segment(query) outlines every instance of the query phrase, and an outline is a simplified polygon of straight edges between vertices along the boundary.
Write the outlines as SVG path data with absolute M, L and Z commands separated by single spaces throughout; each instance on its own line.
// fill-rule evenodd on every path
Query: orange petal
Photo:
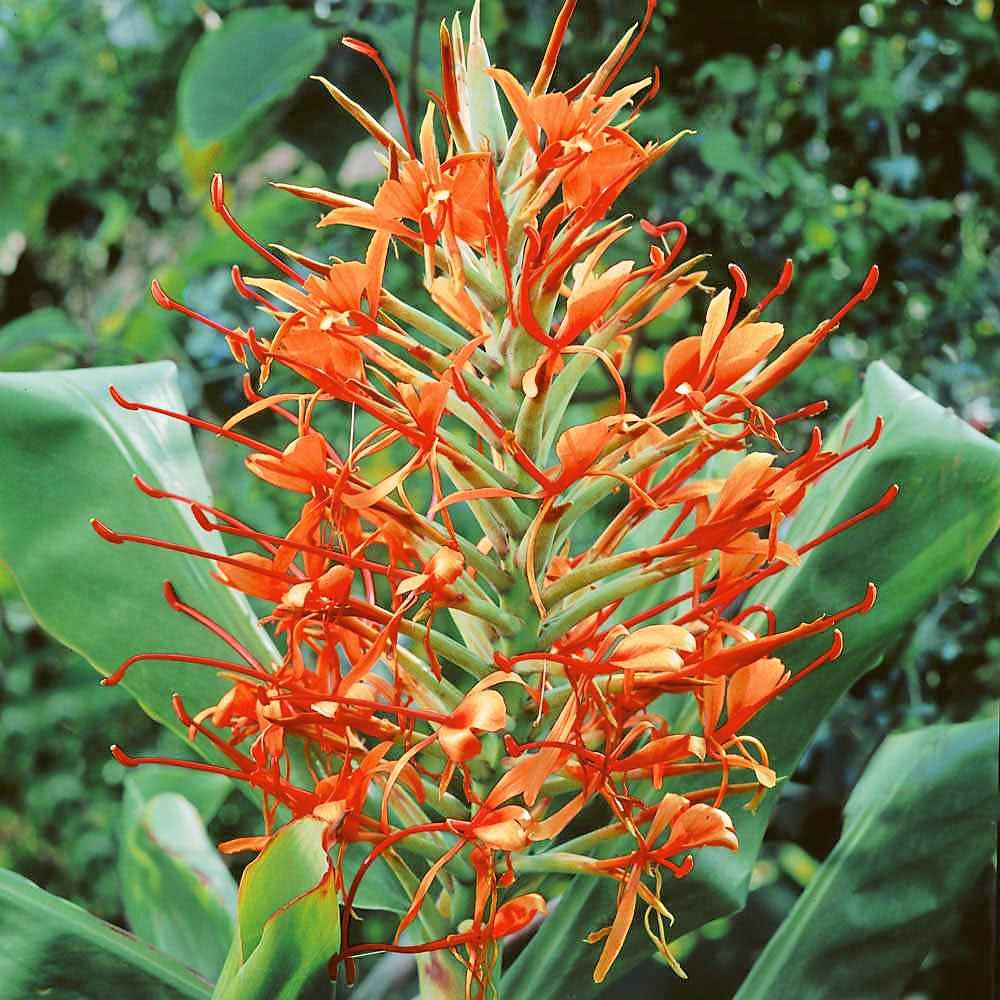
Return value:
M 505 903 L 498 908 L 493 922 L 493 930 L 497 937 L 502 937 L 517 932 L 529 924 L 537 914 L 544 914 L 548 911 L 545 899 L 539 893 L 529 893 L 514 898 Z

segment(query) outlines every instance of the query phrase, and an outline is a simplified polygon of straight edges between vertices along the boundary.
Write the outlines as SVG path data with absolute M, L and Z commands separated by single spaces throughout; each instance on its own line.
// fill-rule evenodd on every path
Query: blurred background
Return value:
M 280 179 L 370 197 L 380 177 L 364 135 L 307 76 L 322 73 L 372 110 L 388 106 L 384 85 L 369 62 L 338 45 L 343 33 L 375 42 L 395 75 L 412 118 L 437 80 L 437 28 L 456 0 L 253 3 L 180 0 L 8 0 L 0 3 L 0 370 L 54 369 L 172 359 L 180 366 L 187 405 L 210 419 L 230 413 L 242 400 L 237 372 L 220 337 L 152 304 L 147 285 L 154 274 L 171 295 L 225 323 L 247 322 L 246 304 L 231 291 L 230 264 L 261 273 L 254 258 L 208 210 L 211 171 L 225 170 L 229 204 L 261 242 L 286 244 L 316 257 L 361 253 L 353 234 L 313 230 L 316 210 L 267 186 Z M 633 187 L 621 208 L 658 222 L 679 217 L 690 228 L 689 251 L 712 250 L 719 282 L 729 261 L 738 261 L 759 290 L 772 286 L 787 256 L 796 264 L 796 282 L 772 312 L 798 336 L 849 299 L 873 261 L 883 269 L 878 291 L 775 398 L 776 413 L 827 397 L 832 419 L 856 399 L 865 365 L 878 357 L 985 434 L 995 434 L 1000 320 L 996 137 L 1000 124 L 998 37 L 993 0 L 832 0 L 662 0 L 628 79 L 661 68 L 663 89 L 640 121 L 639 139 L 698 130 Z M 840 704 L 785 791 L 757 871 L 748 910 L 684 940 L 677 952 L 695 983 L 710 984 L 713 998 L 729 996 L 839 835 L 842 804 L 872 752 L 890 730 L 981 716 L 1000 696 L 1000 561 L 995 544 L 970 580 L 940 597 L 893 653 Z M 114 858 L 122 774 L 105 750 L 110 737 L 140 752 L 165 740 L 122 691 L 98 688 L 89 665 L 42 634 L 0 566 L 0 862 L 110 920 L 122 920 Z M 906 989 L 909 997 L 987 996 L 992 900 L 986 886 L 942 927 L 940 945 Z M 482 0 L 483 30 L 495 62 L 531 78 L 558 5 L 521 0 Z M 642 11 L 640 1 L 581 0 L 555 82 L 568 87 L 595 64 Z M 285 520 L 272 491 L 241 474 L 240 455 L 202 437 L 199 444 L 220 504 L 269 531 Z M 641 337 L 625 375 L 638 399 L 655 396 L 665 348 L 693 324 L 686 300 Z M 231 800 L 212 832 L 220 837 L 240 828 L 245 804 Z M 671 975 L 651 963 L 622 990 L 652 989 Z M 598 408 L 608 388 L 597 376 L 587 391 Z

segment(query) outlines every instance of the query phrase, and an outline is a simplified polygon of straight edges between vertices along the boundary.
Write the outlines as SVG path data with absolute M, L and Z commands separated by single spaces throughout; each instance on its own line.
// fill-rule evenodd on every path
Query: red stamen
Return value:
M 201 527 L 208 531 L 215 531 L 249 539 L 254 541 L 266 548 L 281 547 L 323 556 L 329 561 L 356 568 L 361 568 L 381 574 L 393 579 L 405 579 L 416 575 L 414 572 L 380 564 L 371 560 L 327 547 L 301 542 L 259 531 L 244 525 L 222 524 L 209 520 L 201 504 L 196 501 L 191 501 L 192 512 Z
M 339 960 L 346 959 L 346 970 L 348 982 L 353 983 L 356 974 L 352 959 L 349 939 L 350 929 L 350 918 L 355 897 L 362 880 L 371 866 L 383 852 L 409 836 L 417 833 L 458 832 L 452 827 L 469 826 L 456 821 L 448 822 L 424 823 L 401 829 L 389 834 L 376 844 L 360 864 L 344 900 L 344 920 L 342 946 L 340 952 L 330 961 L 339 964 Z
M 877 265 L 872 265 L 860 290 L 829 320 L 825 323 L 817 334 L 817 338 L 823 336 L 835 329 L 846 315 L 861 302 L 869 298 L 878 283 L 879 275 L 879 269 Z
M 238 222 L 225 204 L 224 184 L 222 174 L 216 172 L 211 179 L 211 201 L 213 208 L 231 230 L 240 240 L 292 280 L 299 284 L 304 284 L 303 279 L 297 272 L 278 257 L 255 240 Z
M 257 440 L 184 413 L 126 399 L 113 384 L 107 387 L 110 395 L 118 405 L 127 410 L 152 412 L 169 417 L 211 432 L 217 435 L 279 458 L 283 458 L 283 452 Z
M 165 600 L 172 609 L 189 616 L 218 637 L 252 667 L 261 672 L 265 672 L 263 667 L 260 663 L 247 648 L 228 632 L 201 612 L 180 600 L 170 581 L 164 581 L 163 587 Z
M 255 302 L 269 310 L 273 310 L 273 305 L 257 291 L 246 284 L 243 278 L 239 265 L 234 264 L 231 269 L 231 279 L 236 290 L 243 298 Z
M 233 768 L 228 768 L 195 760 L 186 760 L 161 756 L 134 757 L 125 753 L 118 745 L 112 743 L 110 750 L 115 759 L 123 766 L 132 768 L 147 764 L 177 767 L 209 773 L 219 774 L 238 780 L 247 782 L 290 804 L 308 808 L 309 796 L 302 790 L 289 785 L 280 785 L 273 779 L 259 772 L 249 773 Z
M 150 286 L 151 294 L 157 305 L 164 309 L 169 311 L 175 308 L 174 301 L 168 297 L 157 280 L 153 279 Z
M 779 425 L 799 419 L 808 419 L 820 415 L 828 410 L 829 406 L 829 401 L 825 400 L 820 400 L 809 404 L 789 413 L 774 419 L 774 424 Z
M 760 603 L 756 603 L 743 608 L 740 612 L 733 620 L 733 624 L 739 624 L 752 614 L 757 613 L 761 613 L 766 617 L 767 623 L 768 634 L 774 634 L 777 630 L 776 614 L 773 609 L 768 605 Z
M 643 108 L 648 103 L 656 97 L 659 92 L 661 84 L 661 74 L 658 66 L 653 66 L 653 81 L 647 91 L 636 105 L 633 114 L 638 114 Z
M 239 527 L 247 527 L 237 518 L 211 505 L 206 504 L 184 495 L 170 492 L 159 489 L 145 482 L 138 474 L 134 474 L 132 478 L 136 486 L 146 495 L 154 499 L 169 499 L 184 503 L 192 507 L 196 506 L 202 510 L 207 511 L 229 524 Z M 270 547 L 271 553 L 275 555 L 276 547 Z
M 171 697 L 171 703 L 178 720 L 188 729 L 189 739 L 193 739 L 193 733 L 197 733 L 206 737 L 221 753 L 241 770 L 245 772 L 254 770 L 255 766 L 251 759 L 242 754 L 216 734 L 210 731 L 189 715 L 178 692 L 174 692 Z
M 273 675 L 216 658 L 173 653 L 144 653 L 134 655 L 122 662 L 115 672 L 101 679 L 100 684 L 104 686 L 115 686 L 123 680 L 129 668 L 136 663 L 145 661 L 164 662 L 174 662 L 209 666 L 268 683 L 274 680 Z
M 291 585 L 295 580 L 284 573 L 255 566 L 250 566 L 236 558 L 165 540 L 142 535 L 118 532 L 111 529 L 95 518 L 91 518 L 90 523 L 95 532 L 104 539 L 114 544 L 121 544 L 125 542 L 133 542 L 206 559 L 212 562 L 233 565 L 247 572 L 276 579 Z M 290 569 L 295 570 L 301 579 L 302 574 L 293 565 Z
M 894 502 L 900 491 L 899 484 L 892 484 L 878 502 L 818 536 L 806 543 L 797 550 L 800 555 L 807 552 L 858 523 L 888 508 Z
M 408 151 L 412 157 L 417 158 L 415 148 L 393 78 L 381 58 L 377 50 L 370 44 L 346 35 L 341 41 L 345 46 L 367 57 L 376 65 L 387 84 Z
M 656 6 L 657 0 L 647 0 L 645 13 L 638 31 L 631 41 L 628 47 L 608 76 L 599 94 L 605 93 L 611 84 L 629 60 L 641 42 L 651 21 L 652 15 Z
M 762 313 L 772 301 L 785 293 L 790 285 L 793 278 L 794 268 L 792 259 L 788 258 L 785 262 L 777 284 L 766 295 L 757 306 L 757 312 Z
M 154 278 L 150 285 L 151 294 L 155 302 L 162 308 L 168 311 L 178 311 L 192 319 L 205 325 L 229 338 L 240 339 L 239 334 L 234 330 L 223 325 L 196 311 L 191 309 L 178 300 L 173 299 L 167 295 L 158 281 Z

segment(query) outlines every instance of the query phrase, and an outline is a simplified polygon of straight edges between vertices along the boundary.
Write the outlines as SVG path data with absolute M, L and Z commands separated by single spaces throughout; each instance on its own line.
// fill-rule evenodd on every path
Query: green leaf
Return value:
M 62 309 L 50 307 L 40 309 L 4 325 L 0 330 L 0 371 L 28 371 L 43 368 L 59 368 L 71 363 L 90 346 L 90 341 L 85 331 L 81 330 Z
M 704 64 L 695 73 L 693 80 L 696 86 L 701 86 L 713 79 L 724 94 L 739 95 L 747 94 L 753 91 L 757 82 L 757 72 L 752 61 L 744 55 L 727 54 Z
M 700 155 L 705 164 L 714 173 L 721 175 L 733 174 L 763 186 L 767 191 L 772 182 L 762 171 L 756 158 L 749 152 L 741 138 L 724 124 L 708 127 L 699 145 Z
M 858 453 L 824 478 L 803 502 L 790 532 L 790 541 L 800 544 L 875 503 L 894 481 L 902 487 L 894 505 L 811 551 L 798 569 L 786 571 L 754 590 L 746 602 L 771 604 L 781 629 L 857 603 L 869 578 L 879 586 L 879 599 L 871 613 L 842 622 L 845 652 L 762 712 L 748 730 L 762 740 L 779 775 L 790 775 L 817 728 L 841 695 L 859 678 L 872 669 L 929 600 L 944 587 L 968 576 L 1000 522 L 1000 447 L 927 398 L 879 362 L 867 370 L 863 394 L 829 442 L 839 450 L 867 437 L 878 414 L 887 420 L 882 440 L 875 448 Z M 556 910 L 505 974 L 503 987 L 510 995 L 542 998 L 572 995 L 577 1000 L 599 996 L 602 988 L 590 980 L 599 949 L 580 942 L 585 933 L 612 922 L 617 883 L 577 875 Z M 736 855 L 716 847 L 698 851 L 692 874 L 664 886 L 664 902 L 678 919 L 672 929 L 676 937 L 744 906 L 752 870 L 777 795 L 770 794 L 753 815 L 737 808 L 732 814 L 742 848 Z M 613 981 L 652 953 L 640 920 L 636 921 L 608 978 Z M 802 667 L 829 643 L 828 636 L 788 648 L 785 658 L 790 668 Z M 674 731 L 686 731 L 697 719 L 680 719 Z M 576 916 L 587 913 L 585 926 Z
M 815 998 L 894 997 L 941 935 L 942 915 L 957 906 L 989 865 L 995 843 L 995 824 L 1000 806 L 997 793 L 996 752 L 996 718 L 959 725 L 942 725 L 889 737 L 873 758 L 846 805 L 843 835 L 751 970 L 736 999 L 751 1000 L 781 995 Z
M 125 911 L 131 928 L 140 937 L 187 964 L 208 979 L 214 980 L 221 970 L 233 937 L 236 896 L 236 884 L 207 834 L 196 808 L 185 798 L 171 791 L 154 796 L 128 825 L 123 842 L 119 865 Z
M 204 772 L 198 772 L 167 766 L 147 765 L 131 771 L 126 775 L 124 785 L 122 831 L 127 832 L 151 799 L 165 793 L 177 793 L 187 799 L 196 810 L 203 824 L 210 823 L 234 787 L 234 782 L 225 776 Z
M 180 126 L 190 142 L 199 147 L 228 138 L 243 129 L 275 103 L 293 92 L 316 66 L 325 51 L 324 36 L 304 14 L 291 11 L 282 5 L 237 11 L 226 17 L 219 29 L 205 33 L 193 48 L 181 75 L 178 92 Z
M 162 597 L 163 580 L 172 580 L 181 599 L 199 609 L 268 663 L 275 653 L 242 595 L 210 579 L 207 560 L 132 544 L 114 546 L 96 536 L 87 521 L 94 516 L 115 529 L 163 538 L 220 553 L 219 539 L 201 530 L 187 508 L 168 500 L 149 500 L 129 480 L 136 472 L 153 485 L 208 502 L 210 493 L 188 428 L 179 421 L 154 414 L 120 409 L 107 394 L 111 382 L 126 396 L 173 410 L 183 410 L 174 364 L 156 364 L 52 373 L 0 373 L 0 448 L 4 456 L 4 474 L 0 479 L 0 559 L 8 565 L 34 617 L 50 634 L 85 657 L 101 674 L 110 674 L 127 656 L 142 652 L 183 653 L 230 659 L 235 655 L 226 644 L 185 615 L 171 610 Z M 183 738 L 187 734 L 170 706 L 171 692 L 179 692 L 192 711 L 214 703 L 229 686 L 209 668 L 142 661 L 129 671 L 123 683 L 147 713 Z
M 50 894 L 13 872 L 0 870 L 0 1000 L 22 1000 L 26 997 L 72 997 L 81 1000 L 105 1000 L 109 997 L 140 997 L 144 1000 L 171 1000 L 178 997 L 209 998 L 211 985 L 169 956 L 102 921 L 72 903 Z
M 360 909 L 383 910 L 401 914 L 407 912 L 412 901 L 407 894 L 383 857 L 379 857 L 368 869 L 359 886 L 355 899 L 355 905 Z M 353 843 L 346 849 L 344 861 L 344 884 L 350 885 L 356 872 L 369 853 L 370 846 L 363 843 Z
M 326 824 L 318 819 L 306 818 L 285 825 L 244 872 L 239 889 L 236 936 L 213 996 L 218 1000 L 286 1000 L 309 996 L 329 996 L 332 989 L 326 974 L 327 962 L 340 945 L 339 909 L 334 883 L 334 870 L 323 843 Z

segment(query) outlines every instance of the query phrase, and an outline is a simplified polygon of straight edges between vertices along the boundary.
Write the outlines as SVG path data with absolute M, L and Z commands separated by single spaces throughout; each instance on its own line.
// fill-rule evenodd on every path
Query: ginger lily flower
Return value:
M 747 309 L 748 279 L 732 264 L 724 290 L 709 290 L 699 257 L 680 260 L 687 232 L 682 222 L 641 223 L 651 240 L 648 264 L 621 257 L 630 217 L 608 218 L 613 203 L 682 137 L 642 146 L 628 133 L 656 81 L 616 85 L 656 6 L 582 83 L 564 92 L 550 88 L 575 2 L 566 0 L 534 82 L 524 85 L 489 61 L 474 6 L 466 42 L 459 20 L 441 30 L 442 96 L 434 95 L 415 141 L 404 124 L 402 142 L 335 86 L 326 89 L 381 145 L 386 176 L 370 203 L 316 188 L 277 186 L 327 209 L 320 225 L 367 231 L 359 259 L 324 263 L 285 248 L 267 249 L 239 225 L 215 179 L 212 206 L 237 237 L 260 255 L 268 275 L 233 279 L 236 290 L 273 321 L 270 336 L 214 322 L 152 286 L 156 303 L 203 323 L 224 338 L 245 372 L 246 406 L 222 426 L 111 393 L 124 408 L 167 414 L 247 450 L 246 468 L 300 511 L 283 535 L 260 530 L 199 500 L 136 483 L 151 498 L 186 505 L 203 530 L 236 537 L 236 553 L 211 552 L 92 523 L 107 542 L 155 545 L 206 559 L 219 582 L 260 600 L 280 653 L 266 664 L 167 586 L 167 602 L 228 644 L 229 659 L 164 652 L 137 653 L 106 681 L 117 684 L 136 661 L 217 672 L 230 687 L 214 705 L 173 707 L 208 762 L 114 756 L 127 767 L 147 760 L 228 775 L 260 793 L 264 828 L 225 845 L 228 850 L 261 850 L 281 824 L 308 817 L 325 823 L 343 915 L 342 946 L 329 965 L 356 976 L 356 961 L 373 951 L 438 952 L 464 971 L 466 1000 L 487 997 L 501 942 L 545 913 L 548 900 L 533 879 L 551 872 L 616 880 L 619 906 L 610 926 L 596 931 L 595 981 L 607 976 L 642 902 L 652 944 L 679 970 L 668 949 L 670 880 L 687 876 L 701 847 L 738 848 L 732 804 L 754 805 L 779 779 L 752 725 L 761 709 L 841 652 L 840 620 L 872 608 L 874 586 L 850 609 L 817 607 L 815 619 L 779 631 L 773 611 L 746 598 L 757 583 L 799 564 L 815 546 L 891 504 L 896 490 L 823 535 L 793 547 L 780 531 L 815 482 L 857 450 L 874 446 L 883 428 L 842 454 L 825 450 L 817 429 L 801 456 L 784 453 L 778 426 L 822 412 L 821 402 L 772 418 L 761 403 L 875 287 L 876 268 L 845 306 L 774 356 L 784 330 L 761 315 L 791 284 L 790 264 L 760 303 Z M 680 301 L 708 291 L 704 321 L 664 352 L 662 390 L 649 406 L 633 398 L 621 369 L 631 335 Z M 410 905 L 388 942 L 351 943 L 357 889 L 381 857 L 410 891 Z M 393 250 L 415 253 L 427 298 L 406 302 L 385 288 Z M 614 384 L 606 415 L 581 418 L 576 391 L 594 365 Z M 832 630 L 829 649 L 794 674 L 780 658 L 787 644 Z M 568 827 L 594 821 L 583 841 L 620 844 L 610 859 L 564 850 Z M 264 413 L 276 417 L 287 438 L 277 447 L 235 428 Z M 258 391 L 277 364 L 302 384 L 267 397 Z M 393 79 L 372 45 L 347 38 L 346 44 L 374 60 L 401 111 Z M 727 476 L 705 473 L 713 457 L 738 455 Z M 353 875 L 344 869 L 351 843 L 368 851 Z M 517 127 L 508 135 L 500 101 L 507 101 Z

